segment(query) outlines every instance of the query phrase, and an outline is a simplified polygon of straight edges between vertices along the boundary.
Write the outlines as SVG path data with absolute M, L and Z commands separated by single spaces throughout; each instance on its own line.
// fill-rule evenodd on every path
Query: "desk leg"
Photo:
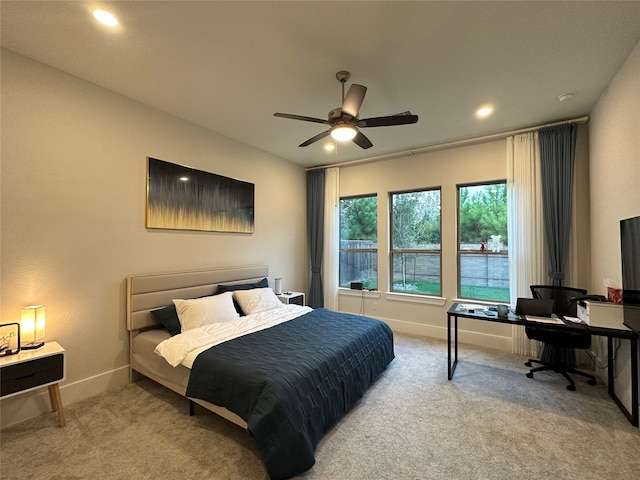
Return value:
M 58 383 L 48 386 L 50 401 L 52 406 L 52 410 L 58 412 L 59 422 L 59 427 L 64 427 L 66 424 L 66 420 L 63 406 Z
M 458 360 L 458 317 L 454 315 L 454 352 L 455 356 L 452 363 L 451 340 L 451 315 L 447 313 L 447 329 L 448 351 L 448 380 L 452 380 Z
M 615 393 L 614 376 L 615 365 L 613 355 L 614 350 L 613 345 L 613 337 L 607 337 L 608 351 L 608 392 L 610 396 L 625 415 L 634 427 L 639 427 L 638 384 L 638 359 L 637 338 L 630 338 L 631 366 L 631 383 L 632 387 L 631 402 L 631 412 L 627 409 Z
M 639 399 L 638 376 L 638 337 L 630 338 L 631 348 L 630 347 L 631 355 L 631 373 L 632 377 L 631 381 L 632 385 L 632 412 L 631 423 L 638 428 L 640 426 L 639 409 Z
M 613 338 L 609 336 L 607 338 L 608 368 L 608 392 L 610 396 L 616 400 L 617 398 L 614 392 L 614 373 L 615 367 L 613 359 Z

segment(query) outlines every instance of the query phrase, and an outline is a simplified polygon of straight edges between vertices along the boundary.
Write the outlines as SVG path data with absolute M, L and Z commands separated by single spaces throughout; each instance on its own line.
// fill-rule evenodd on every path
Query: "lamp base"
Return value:
M 23 345 L 20 347 L 22 351 L 23 350 L 37 349 L 43 346 L 45 342 L 37 342 L 39 343 L 30 342 L 30 343 Z

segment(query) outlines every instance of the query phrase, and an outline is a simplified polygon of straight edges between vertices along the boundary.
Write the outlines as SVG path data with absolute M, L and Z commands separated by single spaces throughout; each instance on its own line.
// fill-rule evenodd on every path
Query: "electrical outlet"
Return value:
M 372 305 L 372 309 L 373 311 L 377 311 L 378 309 L 378 302 L 373 302 Z

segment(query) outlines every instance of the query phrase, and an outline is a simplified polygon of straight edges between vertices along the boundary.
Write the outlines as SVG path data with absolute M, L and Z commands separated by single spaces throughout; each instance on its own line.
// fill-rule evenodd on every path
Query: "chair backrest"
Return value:
M 551 317 L 554 312 L 555 300 L 551 299 L 523 298 L 517 298 L 516 308 L 515 311 L 516 315 L 527 315 L 547 317 Z
M 575 297 L 581 297 L 587 295 L 587 290 L 577 288 L 560 286 L 546 285 L 531 285 L 530 288 L 532 294 L 535 299 L 551 299 L 555 300 L 555 307 L 553 313 L 560 316 L 577 316 L 577 303 L 571 299 Z

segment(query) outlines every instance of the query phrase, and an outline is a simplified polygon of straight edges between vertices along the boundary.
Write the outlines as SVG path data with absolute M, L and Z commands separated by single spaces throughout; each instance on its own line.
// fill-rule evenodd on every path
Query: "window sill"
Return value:
M 434 305 L 442 306 L 446 303 L 447 299 L 442 297 L 428 296 L 423 295 L 407 294 L 391 292 L 386 292 L 385 297 L 387 300 L 411 303 L 416 303 Z
M 502 302 L 490 300 L 471 299 L 465 298 L 467 299 L 455 298 L 451 301 L 454 303 L 469 304 L 474 304 L 488 306 L 496 306 L 500 304 L 505 304 L 509 305 L 510 302 Z
M 380 298 L 381 294 L 378 290 L 354 290 L 346 288 L 340 287 L 338 290 L 338 295 L 345 296 L 361 297 L 370 298 Z

